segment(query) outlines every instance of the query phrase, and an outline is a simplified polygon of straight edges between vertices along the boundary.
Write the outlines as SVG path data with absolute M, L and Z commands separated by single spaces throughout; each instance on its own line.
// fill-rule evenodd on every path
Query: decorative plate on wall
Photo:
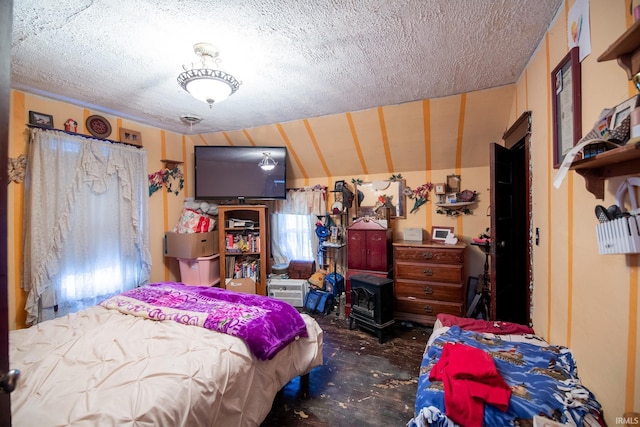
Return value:
M 100 138 L 107 138 L 111 134 L 112 130 L 110 123 L 103 117 L 98 115 L 92 115 L 87 118 L 86 122 L 86 126 L 89 133 L 95 137 Z

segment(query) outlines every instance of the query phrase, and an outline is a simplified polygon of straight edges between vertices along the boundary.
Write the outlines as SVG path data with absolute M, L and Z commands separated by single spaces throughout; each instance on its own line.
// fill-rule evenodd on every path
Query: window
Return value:
M 32 324 L 92 305 L 113 294 L 136 287 L 148 281 L 151 263 L 149 250 L 147 161 L 146 152 L 132 147 L 95 140 L 51 130 L 32 129 L 27 176 L 25 183 L 25 232 L 23 286 L 27 294 L 27 323 Z

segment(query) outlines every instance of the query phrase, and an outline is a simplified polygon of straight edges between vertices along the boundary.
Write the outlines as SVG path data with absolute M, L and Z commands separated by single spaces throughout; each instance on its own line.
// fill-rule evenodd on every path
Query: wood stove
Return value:
M 349 328 L 353 329 L 354 322 L 360 327 L 366 330 L 376 333 L 380 343 L 383 343 L 383 333 L 394 324 L 393 313 L 394 296 L 393 293 L 393 279 L 381 277 L 370 274 L 357 274 L 350 277 L 350 288 L 351 306 Z

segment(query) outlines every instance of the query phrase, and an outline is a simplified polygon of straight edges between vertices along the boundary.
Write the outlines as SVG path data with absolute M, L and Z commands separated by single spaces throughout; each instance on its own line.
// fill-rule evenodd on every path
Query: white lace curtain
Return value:
M 103 298 L 148 282 L 150 272 L 147 153 L 137 148 L 68 134 L 55 130 L 32 129 L 25 186 L 24 257 L 22 285 L 27 293 L 27 324 L 32 324 L 94 304 Z
M 326 187 L 315 187 L 288 190 L 286 200 L 278 200 L 275 204 L 271 218 L 271 232 L 272 256 L 275 264 L 287 263 L 292 260 L 316 260 L 316 250 L 318 243 L 318 239 L 315 233 L 315 225 L 319 216 L 323 216 L 327 213 Z

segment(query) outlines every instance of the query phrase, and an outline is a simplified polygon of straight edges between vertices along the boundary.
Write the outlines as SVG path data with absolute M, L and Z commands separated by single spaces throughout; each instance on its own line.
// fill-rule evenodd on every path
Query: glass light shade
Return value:
M 211 104 L 215 102 L 221 102 L 231 95 L 232 91 L 232 87 L 226 82 L 210 78 L 197 78 L 190 81 L 186 82 L 185 87 L 188 92 L 198 100 Z
M 259 163 L 260 168 L 266 171 L 269 171 L 274 169 L 277 164 L 277 160 L 276 162 L 271 156 L 270 153 L 263 153 L 263 157 L 261 161 Z

